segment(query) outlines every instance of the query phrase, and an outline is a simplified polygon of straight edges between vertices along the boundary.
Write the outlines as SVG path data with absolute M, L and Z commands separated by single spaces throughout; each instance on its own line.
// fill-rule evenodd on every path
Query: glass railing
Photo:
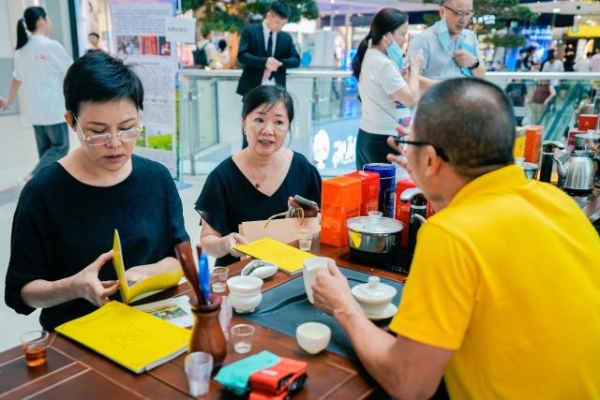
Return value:
M 323 176 L 334 176 L 353 171 L 355 167 L 355 143 L 361 116 L 360 102 L 357 97 L 357 81 L 346 71 L 290 70 L 286 84 L 295 101 L 295 116 L 287 146 L 303 154 L 316 165 Z M 187 69 L 180 72 L 180 134 L 179 138 L 180 160 L 180 172 L 188 174 L 207 174 L 220 162 L 240 149 L 242 141 L 241 124 L 242 97 L 235 93 L 241 70 L 213 71 Z M 522 124 L 544 124 L 544 139 L 563 140 L 569 130 L 576 127 L 578 114 L 588 112 L 586 105 L 593 97 L 594 93 L 600 95 L 600 73 L 521 73 L 489 72 L 485 78 L 505 89 L 513 101 L 517 120 Z M 556 88 L 557 96 L 544 108 L 533 105 L 529 102 L 540 80 L 549 80 Z

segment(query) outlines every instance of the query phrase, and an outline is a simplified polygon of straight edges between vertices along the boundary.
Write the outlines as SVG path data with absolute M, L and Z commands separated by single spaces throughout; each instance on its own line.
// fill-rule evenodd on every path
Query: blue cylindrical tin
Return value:
M 385 217 L 394 218 L 395 216 L 395 181 L 396 169 L 395 165 L 386 163 L 371 163 L 363 165 L 363 170 L 378 173 L 380 177 L 379 206 L 379 211 L 381 211 Z

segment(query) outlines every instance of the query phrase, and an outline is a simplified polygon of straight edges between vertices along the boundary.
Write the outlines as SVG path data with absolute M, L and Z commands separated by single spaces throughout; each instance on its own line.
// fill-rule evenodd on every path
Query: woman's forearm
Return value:
M 215 235 L 210 234 L 201 237 L 201 243 L 203 251 L 212 256 L 217 258 L 225 256 L 230 254 L 229 242 L 227 237 L 222 237 Z
M 49 308 L 77 298 L 79 297 L 73 289 L 73 277 L 69 277 L 57 281 L 35 280 L 28 283 L 21 289 L 21 296 L 25 304 L 33 308 Z

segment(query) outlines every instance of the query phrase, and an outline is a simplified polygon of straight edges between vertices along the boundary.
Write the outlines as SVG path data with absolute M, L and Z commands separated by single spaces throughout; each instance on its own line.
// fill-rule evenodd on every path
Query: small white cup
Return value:
M 309 301 L 312 304 L 314 304 L 313 293 L 311 286 L 316 276 L 316 270 L 319 268 L 327 268 L 329 261 L 336 263 L 333 259 L 325 257 L 314 257 L 305 260 L 303 264 L 303 277 L 305 290 Z
M 327 325 L 316 322 L 307 322 L 298 326 L 296 330 L 296 336 L 299 346 L 309 354 L 317 354 L 326 348 L 330 341 L 331 335 L 331 330 Z
M 185 370 L 187 377 L 189 386 L 190 394 L 195 397 L 204 395 L 208 393 L 210 384 L 211 374 L 213 367 L 213 358 L 211 354 L 203 352 L 192 352 L 185 357 Z

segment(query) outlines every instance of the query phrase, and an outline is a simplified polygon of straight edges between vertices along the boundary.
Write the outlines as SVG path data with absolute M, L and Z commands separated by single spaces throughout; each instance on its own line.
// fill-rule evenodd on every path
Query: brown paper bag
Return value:
M 289 212 L 285 212 L 273 215 L 268 220 L 254 221 L 247 221 L 239 225 L 239 233 L 246 238 L 249 242 L 265 237 L 269 237 L 284 243 L 290 243 L 298 240 L 298 234 L 301 229 L 307 229 L 311 231 L 313 235 L 313 240 L 318 240 L 320 235 L 320 222 L 318 217 L 304 218 L 303 210 L 299 208 L 294 210 L 294 214 L 301 216 L 295 218 L 287 218 L 275 219 L 278 217 L 286 216 Z

